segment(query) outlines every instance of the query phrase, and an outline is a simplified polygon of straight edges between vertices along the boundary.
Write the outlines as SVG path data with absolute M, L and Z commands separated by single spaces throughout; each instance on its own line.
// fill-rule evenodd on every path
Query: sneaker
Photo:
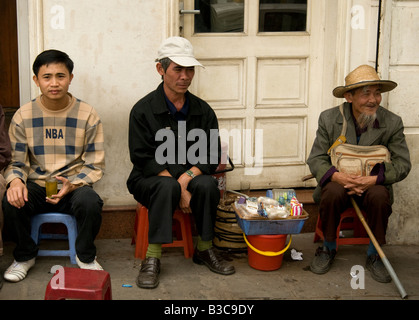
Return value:
M 92 262 L 88 263 L 85 263 L 80 261 L 77 255 L 76 256 L 76 261 L 78 265 L 81 269 L 96 270 L 104 270 L 101 265 L 97 262 L 96 257 Z
M 35 263 L 35 258 L 30 259 L 30 260 L 22 262 L 17 262 L 15 259 L 14 261 L 5 272 L 4 275 L 4 279 L 11 282 L 18 282 L 24 279 L 26 276 L 29 269 L 33 267 Z
M 328 272 L 336 254 L 336 250 L 328 251 L 330 250 L 326 247 L 319 247 L 316 251 L 315 255 L 312 261 L 310 266 L 310 270 L 314 273 L 319 274 L 323 274 Z
M 386 283 L 390 282 L 391 281 L 391 277 L 388 272 L 379 256 L 375 254 L 374 254 L 367 256 L 366 265 L 366 269 L 370 271 L 373 279 L 379 282 Z

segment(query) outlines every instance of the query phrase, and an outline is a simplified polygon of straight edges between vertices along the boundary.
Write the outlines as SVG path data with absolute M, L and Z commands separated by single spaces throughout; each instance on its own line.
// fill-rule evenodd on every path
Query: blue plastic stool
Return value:
M 68 239 L 69 245 L 69 250 L 38 250 L 38 256 L 69 256 L 72 264 L 77 264 L 76 257 L 75 242 L 78 235 L 76 218 L 71 215 L 63 213 L 51 212 L 53 213 L 46 213 L 38 214 L 32 217 L 31 222 L 31 236 L 37 245 L 41 239 Z M 40 232 L 41 228 L 41 225 L 47 223 L 60 223 L 64 224 L 67 228 L 67 234 L 44 234 Z

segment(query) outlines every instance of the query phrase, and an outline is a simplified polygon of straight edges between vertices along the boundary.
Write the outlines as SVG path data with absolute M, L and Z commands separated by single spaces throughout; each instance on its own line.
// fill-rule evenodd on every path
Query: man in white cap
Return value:
M 211 271 L 225 275 L 235 273 L 234 267 L 223 260 L 212 246 L 215 218 L 220 196 L 216 180 L 211 176 L 217 168 L 220 158 L 220 144 L 217 118 L 214 111 L 206 102 L 187 91 L 195 74 L 194 66 L 202 66 L 194 57 L 192 45 L 188 40 L 180 37 L 172 37 L 165 40 L 159 48 L 156 67 L 163 80 L 156 90 L 150 93 L 135 104 L 130 114 L 129 129 L 129 141 L 130 157 L 133 164 L 133 168 L 127 182 L 128 189 L 137 201 L 148 208 L 149 226 L 148 240 L 149 246 L 137 279 L 137 285 L 142 288 L 156 288 L 159 283 L 161 244 L 172 242 L 172 218 L 174 211 L 178 207 L 186 213 L 193 215 L 198 235 L 198 241 L 193 258 L 193 262 L 206 265 Z
M 356 176 L 341 172 L 332 165 L 328 150 L 341 134 L 344 119 L 338 107 L 331 108 L 321 113 L 315 140 L 310 154 L 307 163 L 318 184 L 313 196 L 314 200 L 319 204 L 319 211 L 324 237 L 323 246 L 318 248 L 310 267 L 312 272 L 319 274 L 324 274 L 329 270 L 336 253 L 336 232 L 340 219 L 340 215 L 351 206 L 350 195 L 366 213 L 368 224 L 380 245 L 385 244 L 386 231 L 389 217 L 392 212 L 393 195 L 392 184 L 401 181 L 407 176 L 411 169 L 410 156 L 403 132 L 404 128 L 402 120 L 399 116 L 380 106 L 382 98 L 381 93 L 393 90 L 397 85 L 394 81 L 381 80 L 373 67 L 366 65 L 362 65 L 349 73 L 345 80 L 345 86 L 339 86 L 333 90 L 333 96 L 347 99 L 343 106 L 343 113 L 347 123 L 346 138 L 348 144 L 368 146 L 375 145 L 385 145 L 391 153 L 391 162 L 377 163 L 368 176 Z M 391 278 L 371 241 L 367 251 L 366 266 L 375 280 L 381 282 L 390 282 Z

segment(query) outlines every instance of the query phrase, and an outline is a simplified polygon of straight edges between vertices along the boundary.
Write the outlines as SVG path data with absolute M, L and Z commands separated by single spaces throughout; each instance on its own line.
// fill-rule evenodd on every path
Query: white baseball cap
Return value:
M 203 65 L 195 59 L 192 45 L 186 38 L 180 37 L 174 36 L 176 37 L 171 37 L 164 40 L 160 47 L 158 51 L 158 56 L 156 62 L 164 58 L 168 58 L 180 66 L 185 67 L 199 66 L 203 67 Z

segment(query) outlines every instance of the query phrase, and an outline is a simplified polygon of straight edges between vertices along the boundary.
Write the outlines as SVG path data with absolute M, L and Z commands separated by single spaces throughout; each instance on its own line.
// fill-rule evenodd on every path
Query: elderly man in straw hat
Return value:
M 136 284 L 142 288 L 155 288 L 159 283 L 161 244 L 172 242 L 172 216 L 177 206 L 188 214 L 192 214 L 197 227 L 198 241 L 193 258 L 194 263 L 206 265 L 211 271 L 225 275 L 235 273 L 234 267 L 223 260 L 212 246 L 215 218 L 220 196 L 216 180 L 211 176 L 217 168 L 220 158 L 220 144 L 217 118 L 214 111 L 206 102 L 187 91 L 195 74 L 195 66 L 202 66 L 194 57 L 192 45 L 188 40 L 180 37 L 172 37 L 164 40 L 159 49 L 156 68 L 163 81 L 158 88 L 139 101 L 131 111 L 129 125 L 129 148 L 133 168 L 127 182 L 128 189 L 137 201 L 148 208 L 149 219 L 148 248 L 145 259 L 142 263 Z
M 319 125 L 313 146 L 307 162 L 311 171 L 318 183 L 313 197 L 319 205 L 319 213 L 325 238 L 322 246 L 318 248 L 310 267 L 312 272 L 319 274 L 326 273 L 330 268 L 336 253 L 336 232 L 341 213 L 351 205 L 349 196 L 353 196 L 361 208 L 366 212 L 368 224 L 380 245 L 385 243 L 386 230 L 389 217 L 392 212 L 393 195 L 392 184 L 402 180 L 407 176 L 411 168 L 409 151 L 405 139 L 403 122 L 399 116 L 380 106 L 382 98 L 381 94 L 393 90 L 397 85 L 394 81 L 380 80 L 374 68 L 367 65 L 362 65 L 349 73 L 345 79 L 345 86 L 339 86 L 333 90 L 333 96 L 347 100 L 343 105 L 343 112 L 347 122 L 346 140 L 349 144 L 369 146 L 374 145 L 385 145 L 391 153 L 391 163 L 381 163 L 376 165 L 369 176 L 355 176 L 340 172 L 332 165 L 328 154 L 328 150 L 341 134 L 343 118 L 338 106 L 322 112 L 319 118 Z M 366 266 L 374 279 L 380 282 L 389 282 L 391 279 L 374 246 L 371 242 L 367 250 Z

